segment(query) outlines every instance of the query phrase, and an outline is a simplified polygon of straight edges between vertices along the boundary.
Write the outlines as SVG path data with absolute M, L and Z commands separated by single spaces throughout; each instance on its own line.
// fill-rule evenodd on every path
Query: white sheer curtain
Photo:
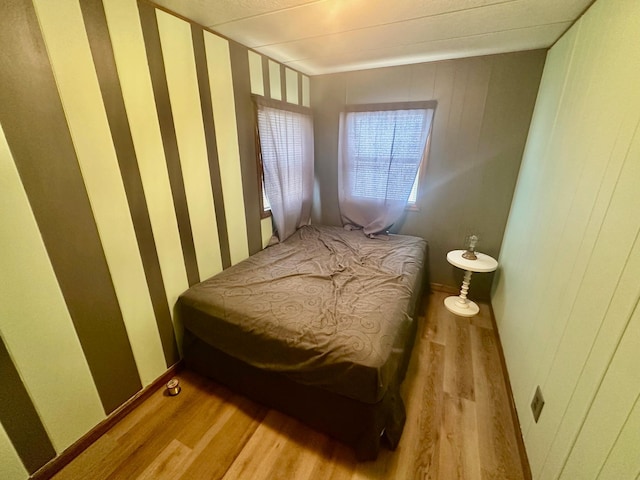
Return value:
M 310 220 L 313 191 L 313 169 L 314 155 L 312 118 L 310 114 L 280 108 L 257 102 L 258 126 L 264 178 L 264 188 L 272 213 L 279 240 L 283 241 L 303 225 L 309 224 Z
M 424 108 L 403 108 L 368 111 L 354 111 L 342 112 L 340 120 L 339 173 L 339 206 L 343 224 L 361 227 L 366 235 L 385 231 L 401 217 L 406 206 L 423 158 L 434 112 L 434 105 Z

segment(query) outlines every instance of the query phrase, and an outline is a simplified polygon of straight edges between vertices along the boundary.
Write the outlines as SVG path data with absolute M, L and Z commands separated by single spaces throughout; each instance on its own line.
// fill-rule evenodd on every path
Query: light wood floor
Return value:
M 441 305 L 446 293 L 434 292 L 430 297 L 426 314 L 420 319 L 419 334 L 403 389 L 407 410 L 407 423 L 399 446 L 395 452 L 383 449 L 377 461 L 358 463 L 350 449 L 282 414 L 256 404 L 188 371 L 178 373 L 183 389 L 177 397 L 167 397 L 160 389 L 54 477 L 58 480 L 69 479 L 221 479 L 225 480 L 246 479 L 256 480 L 357 479 L 503 479 L 514 480 L 527 478 L 522 468 L 495 336 L 488 307 L 481 304 L 481 314 L 469 320 L 452 315 Z

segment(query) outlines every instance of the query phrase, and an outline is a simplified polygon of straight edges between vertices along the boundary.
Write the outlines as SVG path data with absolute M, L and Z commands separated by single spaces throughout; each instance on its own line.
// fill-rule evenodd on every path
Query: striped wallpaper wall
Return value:
M 60 453 L 145 386 L 150 384 L 180 358 L 181 325 L 173 310 L 177 296 L 187 288 L 262 249 L 271 235 L 271 220 L 260 218 L 251 93 L 309 106 L 309 78 L 146 3 L 129 0 L 108 1 L 92 0 L 9 0 L 3 3 L 0 19 L 0 211 L 0 379 L 0 479 L 23 479 Z

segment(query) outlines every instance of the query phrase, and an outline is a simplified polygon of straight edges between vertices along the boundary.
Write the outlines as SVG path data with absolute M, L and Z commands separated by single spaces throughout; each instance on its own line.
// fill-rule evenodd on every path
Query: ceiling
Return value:
M 594 0 L 154 0 L 157 4 L 304 73 L 311 75 L 524 50 L 547 48 L 557 40 Z

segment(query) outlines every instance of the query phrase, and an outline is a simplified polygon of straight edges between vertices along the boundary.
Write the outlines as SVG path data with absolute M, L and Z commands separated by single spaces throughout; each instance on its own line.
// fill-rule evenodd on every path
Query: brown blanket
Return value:
M 359 231 L 347 231 L 338 227 L 307 226 L 302 228 L 283 243 L 267 248 L 246 260 L 191 288 L 181 296 L 179 302 L 185 328 L 205 342 L 246 363 L 267 371 L 277 372 L 299 383 L 319 387 L 363 402 L 374 403 L 381 399 L 393 379 L 403 355 L 420 289 L 426 242 L 420 238 L 394 235 L 370 240 Z

